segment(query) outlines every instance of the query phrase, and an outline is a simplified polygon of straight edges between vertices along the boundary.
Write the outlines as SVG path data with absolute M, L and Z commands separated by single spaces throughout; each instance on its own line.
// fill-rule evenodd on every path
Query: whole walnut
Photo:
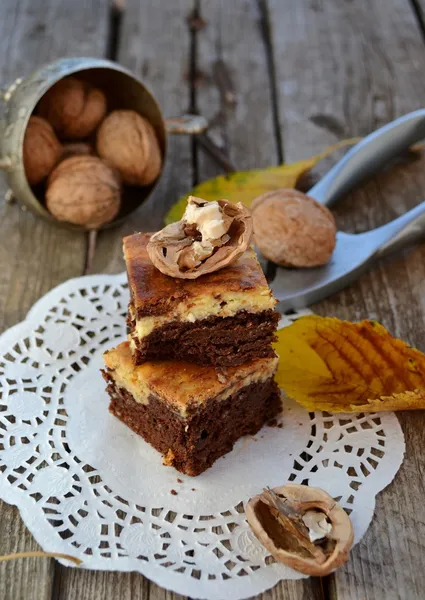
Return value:
M 25 133 L 23 145 L 23 158 L 25 173 L 29 185 L 37 185 L 47 177 L 61 156 L 62 148 L 50 123 L 41 117 L 31 116 L 28 123 Z
M 72 77 L 68 77 L 59 81 L 48 90 L 39 102 L 38 113 L 52 124 L 59 136 L 68 139 L 74 139 L 83 138 L 89 135 L 94 131 L 106 114 L 107 108 L 106 98 L 103 92 L 87 83 Z
M 121 186 L 118 174 L 100 159 L 94 156 L 74 156 L 63 161 L 53 170 L 47 182 L 46 201 L 47 208 L 58 220 L 84 226 L 88 229 L 96 229 L 114 219 L 119 211 L 121 199 Z
M 314 267 L 328 263 L 336 244 L 336 227 L 334 218 L 331 212 L 325 207 L 312 198 L 301 192 L 291 189 L 281 189 L 265 193 L 254 200 L 251 206 L 253 221 L 255 243 L 265 257 L 273 262 L 286 267 Z
M 123 182 L 130 185 L 149 185 L 160 175 L 162 163 L 161 150 L 153 127 L 147 120 L 136 112 L 131 110 L 117 110 L 110 113 L 102 123 L 97 132 L 97 153 L 120 172 Z

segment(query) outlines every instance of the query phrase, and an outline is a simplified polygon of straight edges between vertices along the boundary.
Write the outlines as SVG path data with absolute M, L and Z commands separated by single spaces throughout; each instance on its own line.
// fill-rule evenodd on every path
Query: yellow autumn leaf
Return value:
M 352 145 L 358 142 L 361 138 L 351 138 L 337 143 L 327 148 L 321 153 L 310 158 L 293 163 L 259 169 L 244 171 L 239 171 L 225 175 L 220 175 L 197 185 L 188 194 L 181 198 L 172 207 L 165 217 L 165 225 L 180 220 L 186 207 L 188 195 L 192 195 L 209 201 L 223 198 L 233 202 L 241 202 L 249 208 L 253 199 L 268 191 L 283 188 L 295 188 L 298 179 L 305 173 L 312 168 L 321 160 L 339 148 Z
M 399 339 L 392 337 L 384 327 L 375 321 L 350 322 L 316 316 L 309 316 L 298 319 L 294 324 L 279 331 L 275 349 L 280 359 L 276 379 L 286 393 L 309 410 L 325 410 L 331 412 L 367 412 L 420 409 L 425 407 L 425 355 Z

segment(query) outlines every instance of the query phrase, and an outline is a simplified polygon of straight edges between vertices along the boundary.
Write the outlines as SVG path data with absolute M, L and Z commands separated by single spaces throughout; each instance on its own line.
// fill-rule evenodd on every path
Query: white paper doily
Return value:
M 404 437 L 394 414 L 348 415 L 310 414 L 294 403 L 287 400 L 281 428 L 264 428 L 254 437 L 239 440 L 233 451 L 200 476 L 192 479 L 162 465 L 161 456 L 108 412 L 108 400 L 99 371 L 103 351 L 124 339 L 128 293 L 125 274 L 88 276 L 68 281 L 43 297 L 33 308 L 25 321 L 2 334 L 0 341 L 0 498 L 18 506 L 25 524 L 45 551 L 68 553 L 82 559 L 86 569 L 138 571 L 164 587 L 195 598 L 238 600 L 258 594 L 285 578 L 297 579 L 303 576 L 273 561 L 248 529 L 243 510 L 244 503 L 268 484 L 272 487 L 290 481 L 318 486 L 330 492 L 350 512 L 357 542 L 363 536 L 373 516 L 376 494 L 392 480 L 403 460 Z M 287 323 L 301 313 L 286 318 Z

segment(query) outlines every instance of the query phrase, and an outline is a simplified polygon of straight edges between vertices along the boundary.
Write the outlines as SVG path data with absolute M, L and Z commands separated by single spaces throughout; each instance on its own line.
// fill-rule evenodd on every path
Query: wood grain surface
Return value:
M 57 0 L 4 0 L 0 5 L 0 72 L 2 84 L 31 71 L 34 67 L 64 55 L 114 56 L 145 81 L 157 97 L 166 117 L 196 109 L 211 120 L 210 137 L 220 150 L 240 169 L 306 158 L 341 138 L 365 134 L 398 116 L 425 105 L 424 0 L 240 0 L 234 2 L 126 0 L 122 13 L 110 11 L 109 1 Z M 329 578 L 282 582 L 256 600 L 420 600 L 425 590 L 423 473 L 425 469 L 423 454 L 425 417 L 421 413 L 399 414 L 407 444 L 406 459 L 394 482 L 378 497 L 374 521 L 345 567 Z M 22 319 L 35 300 L 60 282 L 83 273 L 86 257 L 87 237 L 52 227 L 16 207 L 0 203 L 0 328 L 5 329 Z M 423 244 L 382 261 L 350 288 L 312 308 L 318 313 L 350 319 L 377 318 L 394 334 L 425 351 L 423 328 L 425 313 L 425 248 Z M 183 597 L 161 589 L 138 574 L 98 572 L 65 568 L 50 560 L 29 560 L 0 564 L 0 599 L 122 600 L 177 600 Z M 167 166 L 153 195 L 126 224 L 98 235 L 92 272 L 118 272 L 123 270 L 121 237 L 133 231 L 159 229 L 166 210 L 195 183 L 223 170 L 204 152 L 202 142 L 176 136 L 170 138 Z M 335 209 L 339 228 L 357 233 L 386 222 L 425 199 L 425 157 L 407 157 L 346 198 Z M 38 548 L 14 507 L 0 504 L 0 554 Z M 328 160 L 313 171 L 316 178 L 330 166 Z M 199 11 L 198 20 L 188 20 L 194 9 Z
M 268 38 L 263 7 L 254 0 L 245 0 L 241 2 L 222 2 L 204 3 L 201 16 L 207 25 L 198 33 L 198 68 L 201 76 L 197 89 L 197 107 L 212 123 L 209 133 L 216 143 L 229 157 L 238 169 L 258 168 L 278 164 L 281 151 L 274 129 L 273 83 L 268 64 Z M 264 600 L 274 598 L 296 600 L 303 598 L 318 600 L 323 598 L 320 580 L 311 578 L 305 580 L 281 582 L 274 590 L 258 597 Z M 198 178 L 204 180 L 223 171 L 198 147 Z
M 192 5 L 191 0 L 181 0 L 170 3 L 160 3 L 155 0 L 143 2 L 143 8 L 138 0 L 129 0 L 122 18 L 120 34 L 121 43 L 118 52 L 118 60 L 144 81 L 152 91 L 159 102 L 164 115 L 170 116 L 187 112 L 189 105 L 189 83 L 187 79 L 189 56 L 189 39 L 187 21 Z M 139 230 L 149 231 L 160 228 L 165 210 L 192 185 L 191 141 L 185 136 L 170 137 L 167 166 L 159 184 L 151 198 L 122 226 L 99 234 L 92 268 L 92 272 L 119 272 L 125 269 L 122 255 L 122 237 Z M 87 600 L 98 598 L 104 600 L 126 599 L 177 600 L 179 596 L 165 591 L 138 574 L 83 571 L 57 567 L 53 599 L 62 600 L 74 599 Z
M 171 2 L 158 2 L 154 0 L 145 0 L 142 5 L 139 0 L 128 0 L 121 27 L 120 44 L 117 58 L 149 87 L 159 102 L 164 117 L 176 116 L 188 112 L 190 104 L 189 59 L 190 40 L 187 20 L 192 8 L 193 0 L 175 0 Z M 169 136 L 168 158 L 160 182 L 152 195 L 130 219 L 122 226 L 99 235 L 92 272 L 119 272 L 125 269 L 122 255 L 122 237 L 136 231 L 153 231 L 162 227 L 164 213 L 179 197 L 190 189 L 193 179 L 191 140 L 186 136 Z
M 54 227 L 21 210 L 15 205 L 9 205 L 2 201 L 0 207 L 0 326 L 2 330 L 22 320 L 35 301 L 56 285 L 70 278 L 83 273 L 86 248 L 85 235 L 72 233 Z M 103 56 L 105 49 L 108 21 L 108 6 L 100 0 L 79 3 L 79 10 L 74 10 L 74 2 L 58 2 L 54 0 L 4 0 L 0 7 L 0 64 L 1 84 L 5 85 L 26 74 L 42 64 L 69 54 Z M 0 599 L 5 600 L 31 599 L 38 600 L 50 599 L 54 572 L 54 561 L 46 559 L 28 559 L 0 564 Z M 0 507 L 0 554 L 38 549 L 37 545 L 21 521 L 16 508 L 2 503 Z M 2 179 L 0 192 L 2 198 L 7 188 Z
M 410 5 L 403 0 L 342 2 L 337 1 L 284 3 L 275 0 L 270 6 L 278 79 L 280 83 L 279 105 L 284 139 L 286 160 L 291 161 L 306 156 L 343 137 L 363 135 L 404 113 L 425 106 L 425 87 L 421 74 L 425 66 L 425 51 L 420 29 Z M 378 496 L 375 517 L 366 535 L 353 551 L 349 563 L 324 583 L 329 597 L 347 600 L 384 598 L 390 600 L 401 598 L 418 599 L 424 597 L 425 573 L 423 562 L 425 507 L 423 502 L 424 438 L 425 414 L 418 412 L 400 415 L 407 446 L 405 461 L 394 482 Z M 372 317 L 383 323 L 392 333 L 425 351 L 424 322 L 424 269 L 425 249 L 422 245 L 381 262 L 349 289 L 312 308 L 318 313 L 353 320 Z M 338 226 L 348 231 L 359 232 L 383 224 L 425 199 L 425 157 L 414 162 L 401 164 L 382 174 L 342 201 L 336 208 Z

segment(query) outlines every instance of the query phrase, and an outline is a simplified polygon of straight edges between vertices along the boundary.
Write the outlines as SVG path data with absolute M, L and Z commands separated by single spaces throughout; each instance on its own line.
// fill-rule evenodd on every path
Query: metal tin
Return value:
M 23 162 L 23 140 L 28 121 L 41 97 L 59 80 L 70 75 L 77 74 L 79 78 L 87 81 L 103 90 L 108 100 L 108 110 L 121 109 L 132 109 L 147 118 L 154 127 L 161 149 L 164 167 L 167 148 L 167 132 L 197 134 L 205 130 L 207 122 L 201 117 L 188 115 L 166 121 L 154 97 L 147 87 L 128 70 L 119 64 L 107 60 L 92 58 L 64 58 L 56 61 L 37 70 L 26 78 L 17 80 L 2 93 L 4 104 L 0 133 L 0 167 L 5 170 L 8 183 L 14 196 L 22 205 L 41 217 L 62 227 L 75 230 L 81 230 L 85 227 L 59 221 L 53 217 L 44 205 L 45 186 L 31 188 L 26 179 Z M 157 184 L 157 179 L 152 185 L 143 187 L 124 187 L 120 213 L 113 222 L 106 224 L 103 228 L 111 227 L 121 222 L 139 207 L 150 195 Z

